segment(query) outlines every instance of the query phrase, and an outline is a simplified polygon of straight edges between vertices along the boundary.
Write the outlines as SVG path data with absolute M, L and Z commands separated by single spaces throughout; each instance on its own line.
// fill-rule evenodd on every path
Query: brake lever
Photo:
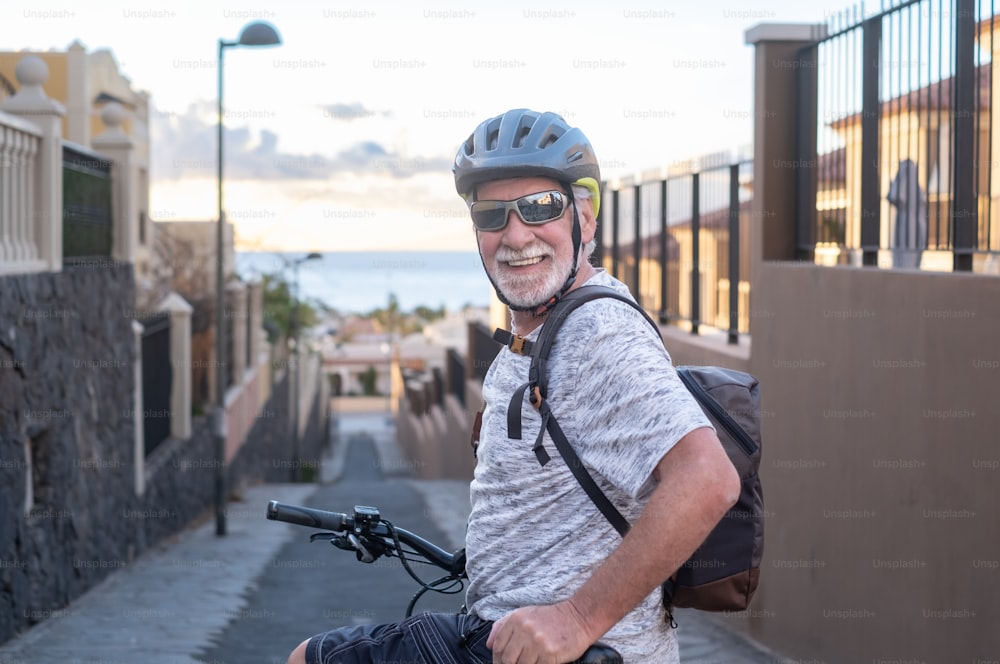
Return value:
M 377 558 L 369 551 L 355 534 L 350 533 L 346 536 L 356 552 L 358 561 L 366 563 L 373 563 Z
M 339 536 L 333 532 L 318 532 L 310 535 L 310 543 L 319 540 L 327 540 L 327 541 L 336 539 Z

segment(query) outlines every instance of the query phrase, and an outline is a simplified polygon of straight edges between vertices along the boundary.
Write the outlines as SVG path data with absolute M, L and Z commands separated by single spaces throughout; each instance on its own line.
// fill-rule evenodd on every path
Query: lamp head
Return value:
M 237 44 L 244 46 L 264 46 L 277 45 L 281 44 L 281 39 L 276 29 L 270 23 L 262 21 L 256 21 L 245 26 L 241 33 Z

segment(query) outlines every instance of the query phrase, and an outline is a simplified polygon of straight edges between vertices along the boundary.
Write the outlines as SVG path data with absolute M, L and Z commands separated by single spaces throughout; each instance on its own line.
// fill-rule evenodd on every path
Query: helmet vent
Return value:
M 514 138 L 512 147 L 517 148 L 523 147 L 525 138 L 530 134 L 531 128 L 530 126 L 528 127 L 520 127 Z
M 584 156 L 582 151 L 577 151 L 570 155 L 567 159 L 567 163 L 572 163 L 580 160 Z
M 485 128 L 485 146 L 482 148 L 487 151 L 491 151 L 496 150 L 499 146 L 499 142 L 501 119 L 500 117 L 492 119 Z
M 551 130 L 543 139 L 539 145 L 539 149 L 545 149 L 550 145 L 558 141 L 561 136 L 561 133 L 557 133 Z

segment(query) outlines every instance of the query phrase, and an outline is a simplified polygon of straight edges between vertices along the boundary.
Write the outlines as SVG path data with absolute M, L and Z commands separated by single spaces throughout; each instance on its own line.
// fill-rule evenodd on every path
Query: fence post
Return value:
M 617 188 L 611 191 L 611 211 L 612 215 L 611 220 L 612 242 L 611 253 L 612 251 L 611 274 L 616 278 L 621 279 L 622 275 L 619 274 L 619 247 L 620 243 L 619 232 L 619 191 Z
M 66 52 L 66 61 L 67 71 L 66 75 L 67 139 L 83 146 L 91 146 L 91 109 L 90 78 L 87 71 L 87 55 L 85 47 L 78 41 L 74 41 L 68 48 Z
M 227 306 L 225 314 L 229 324 L 227 326 L 232 330 L 230 354 L 232 364 L 232 379 L 234 385 L 241 385 L 245 378 L 247 367 L 247 347 L 249 334 L 246 319 L 248 315 L 248 305 L 247 288 L 245 284 L 234 280 L 227 285 Z
M 21 87 L 17 94 L 0 104 L 0 109 L 30 120 L 42 133 L 38 152 L 35 157 L 34 189 L 33 194 L 34 218 L 28 220 L 38 248 L 38 257 L 45 262 L 47 271 L 59 273 L 62 269 L 63 248 L 62 243 L 63 195 L 62 176 L 62 119 L 66 112 L 60 103 L 47 97 L 42 87 L 49 77 L 48 67 L 42 59 L 36 56 L 26 56 L 16 65 L 15 75 Z
M 882 17 L 875 17 L 865 21 L 863 25 L 862 74 L 862 135 L 860 172 L 861 188 L 861 234 L 862 266 L 877 266 L 880 241 L 881 184 L 879 174 L 880 106 L 879 84 L 881 56 Z
M 122 262 L 134 263 L 136 250 L 139 218 L 136 169 L 134 162 L 134 142 L 126 135 L 121 126 L 126 116 L 125 110 L 115 101 L 106 106 L 102 112 L 101 117 L 106 129 L 92 140 L 92 148 L 104 155 L 112 162 L 113 220 L 113 247 L 112 254 L 115 259 Z
M 692 174 L 692 205 L 690 225 L 691 233 L 691 248 L 692 254 L 690 280 L 691 334 L 698 335 L 699 331 L 701 312 L 701 305 L 700 270 L 701 266 L 700 247 L 700 173 L 696 172 Z
M 796 256 L 796 172 L 797 158 L 796 131 L 798 99 L 796 93 L 800 80 L 800 70 L 810 71 L 812 79 L 818 77 L 815 61 L 801 61 L 800 50 L 826 36 L 826 27 L 820 24 L 759 24 L 745 32 L 745 43 L 755 46 L 753 115 L 754 121 L 754 161 L 753 174 L 754 192 L 751 210 L 751 280 L 757 279 L 761 273 L 760 262 L 779 260 L 794 260 Z
M 661 267 L 660 274 L 660 302 L 659 323 L 668 323 L 668 268 L 669 264 L 668 245 L 668 182 L 665 177 L 660 183 L 660 200 L 659 221 L 660 225 L 659 242 L 659 258 Z
M 142 341 L 144 326 L 136 320 L 131 321 L 135 351 L 133 399 L 132 417 L 134 430 L 134 483 L 136 496 L 144 495 L 145 467 L 144 415 L 143 390 L 142 355 Z
M 739 286 L 740 282 L 739 263 L 740 250 L 739 223 L 739 171 L 740 167 L 739 163 L 735 163 L 730 166 L 729 173 L 729 234 L 728 238 L 729 306 L 729 327 L 727 338 L 728 344 L 738 344 L 739 338 Z
M 248 354 L 249 361 L 248 370 L 259 365 L 264 338 L 263 321 L 263 290 L 261 281 L 252 281 L 247 284 L 248 293 L 247 297 L 248 315 Z
M 157 311 L 168 312 L 170 324 L 170 361 L 172 368 L 172 383 L 170 399 L 170 437 L 181 440 L 189 439 L 192 433 L 191 419 L 192 399 L 191 357 L 191 320 L 193 308 L 182 296 L 175 292 L 171 292 L 157 305 Z
M 641 306 L 645 306 L 641 284 L 642 242 L 643 242 L 642 233 L 641 187 L 641 181 L 637 181 L 633 187 L 633 221 L 634 225 L 633 250 L 633 270 L 632 278 L 634 285 L 633 295 Z
M 604 231 L 604 219 L 607 203 L 603 197 L 607 191 L 607 181 L 602 181 L 599 185 L 601 193 L 601 205 L 599 205 L 595 220 L 597 229 L 595 237 L 596 245 L 592 257 L 593 263 L 599 266 L 603 266 L 605 252 L 604 247 L 605 243 L 604 240 L 605 236 Z
M 973 267 L 973 253 L 976 241 L 978 213 L 977 205 L 976 160 L 977 152 L 973 147 L 979 140 L 976 135 L 976 89 L 978 76 L 975 65 L 976 33 L 975 3 L 971 0 L 955 0 L 955 63 L 953 112 L 954 122 L 953 144 L 954 166 L 954 184 L 953 201 L 950 209 L 953 234 L 953 271 L 971 271 Z

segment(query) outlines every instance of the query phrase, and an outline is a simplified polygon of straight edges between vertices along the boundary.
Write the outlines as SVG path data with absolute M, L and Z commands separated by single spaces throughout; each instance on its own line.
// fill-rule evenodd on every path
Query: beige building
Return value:
M 16 71 L 18 64 L 27 56 L 36 56 L 47 66 L 48 74 L 42 86 L 45 95 L 62 106 L 61 133 L 64 141 L 97 153 L 114 158 L 107 150 L 108 144 L 99 139 L 109 129 L 104 120 L 104 112 L 115 103 L 123 112 L 115 129 L 121 131 L 124 136 L 113 136 L 114 145 L 127 148 L 130 174 L 126 198 L 129 247 L 120 250 L 134 263 L 138 290 L 144 289 L 150 281 L 150 262 L 153 231 L 149 217 L 149 182 L 150 146 L 149 125 L 150 97 L 148 92 L 135 89 L 130 81 L 120 70 L 113 54 L 105 49 L 89 52 L 77 40 L 64 51 L 0 51 L 0 103 L 16 94 L 21 86 Z
M 916 185 L 926 200 L 927 243 L 913 267 L 936 271 L 952 271 L 949 218 L 953 186 L 953 156 L 949 147 L 955 127 L 953 103 L 954 77 L 948 77 L 881 102 L 879 113 L 879 181 L 881 219 L 879 263 L 880 267 L 891 267 L 894 261 L 892 252 L 896 213 L 886 194 L 907 163 L 913 166 Z M 862 112 L 831 120 L 828 124 L 843 146 L 819 156 L 817 210 L 821 222 L 839 220 L 843 236 L 838 241 L 825 241 L 821 236 L 815 260 L 824 265 L 859 264 L 860 256 L 855 249 L 861 246 Z M 1000 92 L 1000 79 L 994 75 L 990 64 L 983 64 L 976 69 L 976 112 L 974 146 L 978 216 L 976 232 L 980 247 L 1000 247 L 1000 178 L 992 175 L 1000 144 L 1000 133 L 992 130 L 1000 119 L 1000 105 L 991 104 Z M 993 61 L 1000 53 L 1000 41 L 992 37 L 996 16 L 977 25 L 977 43 L 984 52 L 993 50 Z M 995 256 L 975 255 L 973 271 L 1000 274 L 1000 263 Z

